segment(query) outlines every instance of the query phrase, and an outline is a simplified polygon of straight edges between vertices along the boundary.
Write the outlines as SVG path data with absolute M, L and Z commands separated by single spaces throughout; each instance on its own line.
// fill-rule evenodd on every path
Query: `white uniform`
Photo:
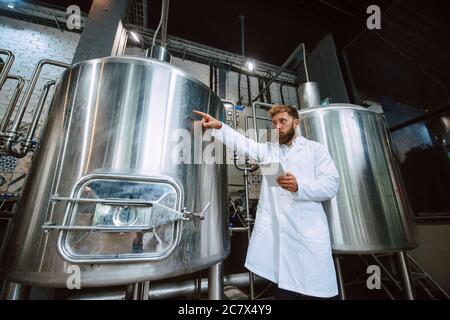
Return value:
M 221 130 L 213 130 L 213 136 L 230 148 L 235 148 L 241 154 L 247 153 L 250 158 L 262 162 L 281 162 L 286 172 L 292 173 L 297 178 L 298 190 L 295 194 L 278 187 L 270 187 L 264 177 L 262 184 L 255 224 L 248 250 L 245 267 L 256 274 L 278 284 L 279 288 L 316 297 L 328 298 L 338 295 L 336 275 L 333 260 L 327 219 L 321 202 L 333 198 L 337 193 L 339 182 L 339 176 L 334 163 L 324 146 L 300 136 L 295 139 L 290 147 L 271 143 L 258 143 L 246 138 L 223 123 Z

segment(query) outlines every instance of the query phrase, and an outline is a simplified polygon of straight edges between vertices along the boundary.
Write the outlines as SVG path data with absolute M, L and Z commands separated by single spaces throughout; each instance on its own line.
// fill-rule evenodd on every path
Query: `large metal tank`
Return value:
M 340 175 L 340 185 L 337 197 L 323 204 L 327 214 L 330 228 L 333 249 L 335 253 L 366 253 L 393 252 L 411 249 L 417 246 L 415 239 L 415 227 L 411 219 L 411 210 L 409 206 L 396 163 L 393 159 L 390 140 L 384 116 L 361 107 L 347 104 L 332 104 L 325 107 L 311 107 L 299 111 L 300 121 L 300 131 L 303 136 L 311 140 L 319 142 L 326 146 L 335 162 Z
M 73 276 L 79 266 L 82 287 L 92 287 L 118 285 L 165 278 L 202 270 L 226 258 L 230 250 L 228 227 L 226 166 L 215 164 L 192 164 L 173 161 L 174 152 L 194 153 L 194 145 L 188 144 L 188 150 L 174 151 L 184 133 L 176 132 L 180 129 L 185 129 L 189 139 L 198 128 L 194 123 L 193 108 L 220 118 L 224 107 L 219 97 L 202 83 L 169 64 L 151 59 L 128 57 L 108 57 L 79 63 L 65 71 L 57 86 L 42 139 L 31 169 L 13 227 L 11 240 L 2 263 L 2 270 L 9 281 L 36 286 L 66 287 L 69 276 Z

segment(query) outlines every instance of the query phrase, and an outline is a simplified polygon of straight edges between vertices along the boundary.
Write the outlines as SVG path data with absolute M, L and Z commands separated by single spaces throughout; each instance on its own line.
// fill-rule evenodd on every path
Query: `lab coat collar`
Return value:
M 291 145 L 291 147 L 298 144 L 300 145 L 304 145 L 307 141 L 307 139 L 306 139 L 302 136 L 298 135 L 294 140 Z
M 286 145 L 279 145 L 281 149 L 282 148 L 288 148 L 286 153 L 284 154 L 283 158 L 287 158 L 290 153 L 294 150 L 297 152 L 301 150 L 306 143 L 308 141 L 305 138 L 299 135 L 300 136 L 297 136 L 289 147 Z

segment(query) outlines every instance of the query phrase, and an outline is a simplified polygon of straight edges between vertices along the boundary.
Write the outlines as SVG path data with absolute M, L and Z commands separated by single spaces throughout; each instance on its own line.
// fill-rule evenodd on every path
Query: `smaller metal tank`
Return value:
M 319 142 L 326 146 L 335 162 L 340 175 L 340 185 L 337 197 L 323 204 L 328 217 L 334 253 L 364 253 L 393 252 L 411 249 L 417 246 L 415 239 L 415 229 L 411 219 L 411 211 L 396 163 L 393 158 L 390 139 L 385 120 L 383 115 L 358 106 L 346 104 L 332 104 L 326 107 L 317 107 L 307 108 L 299 111 L 300 121 L 300 131 L 303 136 L 311 140 Z

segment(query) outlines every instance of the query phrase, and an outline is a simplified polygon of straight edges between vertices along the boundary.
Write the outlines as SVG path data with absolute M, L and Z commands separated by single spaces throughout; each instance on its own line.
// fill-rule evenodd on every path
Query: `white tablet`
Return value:
M 270 187 L 280 187 L 277 181 L 277 178 L 281 176 L 286 176 L 286 173 L 281 163 L 279 162 L 272 162 L 270 163 L 263 163 L 259 164 L 262 176 L 263 175 L 264 175 Z

